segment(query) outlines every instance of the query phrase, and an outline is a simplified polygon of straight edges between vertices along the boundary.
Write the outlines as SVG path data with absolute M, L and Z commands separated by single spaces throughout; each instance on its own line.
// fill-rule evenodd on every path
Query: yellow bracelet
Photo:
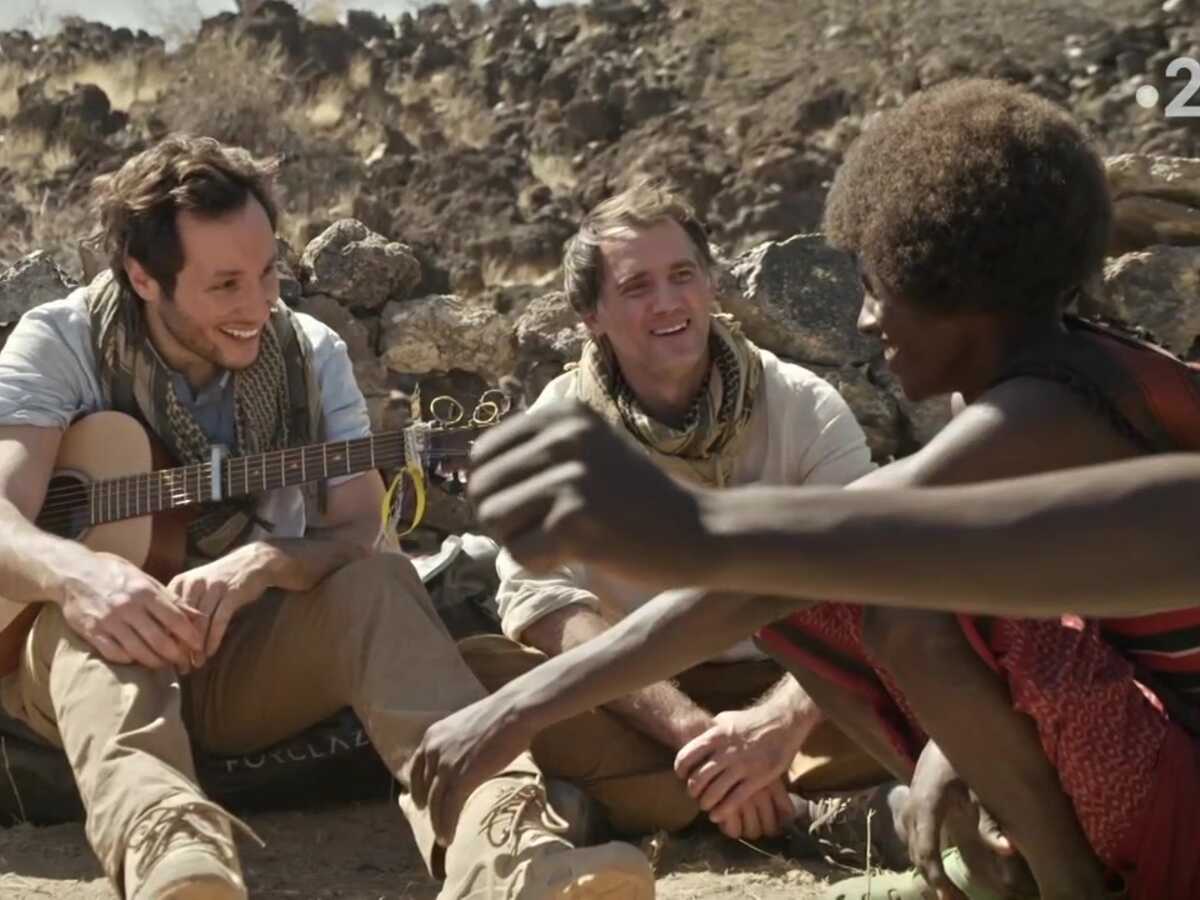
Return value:
M 412 523 L 405 531 L 395 534 L 396 539 L 405 537 L 418 527 L 423 518 L 426 508 L 426 491 L 422 469 L 419 464 L 412 462 L 407 465 L 396 474 L 384 495 L 381 505 L 381 524 L 385 531 L 393 527 L 393 512 L 399 513 L 399 510 L 393 510 L 393 506 L 403 495 L 400 489 L 406 473 L 412 481 L 415 493 L 415 509 Z

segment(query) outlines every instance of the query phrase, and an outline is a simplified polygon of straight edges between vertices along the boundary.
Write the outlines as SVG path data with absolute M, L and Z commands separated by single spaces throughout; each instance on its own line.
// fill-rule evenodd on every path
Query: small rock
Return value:
M 550 360 L 565 362 L 577 360 L 588 335 L 587 330 L 576 311 L 569 305 L 561 292 L 554 292 L 532 300 L 526 307 L 516 323 L 517 349 L 523 359 Z
M 571 101 L 563 109 L 564 120 L 571 134 L 581 143 L 597 140 L 608 140 L 615 136 L 619 129 L 617 118 L 606 104 L 597 99 L 582 97 Z
M 0 324 L 7 325 L 15 322 L 27 311 L 46 302 L 65 298 L 76 286 L 75 282 L 56 264 L 50 254 L 44 251 L 37 251 L 19 260 L 0 275 Z
M 516 358 L 512 322 L 508 316 L 498 314 L 490 304 L 466 301 L 452 295 L 434 295 L 399 303 L 389 303 L 382 312 L 382 360 L 392 372 L 420 374 L 458 370 L 480 374 L 492 383 L 513 370 Z
M 421 267 L 410 248 L 371 231 L 362 223 L 352 218 L 336 221 L 307 245 L 302 257 L 301 265 L 306 291 L 328 294 L 348 306 L 376 309 L 389 300 L 404 300 L 421 281 Z

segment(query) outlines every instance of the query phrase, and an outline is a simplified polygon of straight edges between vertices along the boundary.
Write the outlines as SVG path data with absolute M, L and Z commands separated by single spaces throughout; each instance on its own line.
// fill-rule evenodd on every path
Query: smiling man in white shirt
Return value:
M 644 180 L 592 210 L 564 251 L 564 293 L 591 333 L 578 365 L 549 384 L 532 408 L 574 397 L 597 411 L 669 473 L 692 484 L 720 487 L 754 483 L 844 485 L 874 469 L 863 432 L 839 393 L 823 379 L 752 344 L 730 317 L 718 313 L 711 252 L 703 226 L 682 197 Z M 544 732 L 534 743 L 535 756 L 548 773 L 571 779 L 597 801 L 614 829 L 622 833 L 680 829 L 704 810 L 729 836 L 753 838 L 777 833 L 799 813 L 807 819 L 814 808 L 790 797 L 789 793 L 865 787 L 886 779 L 879 765 L 825 721 L 795 681 L 747 640 L 669 682 L 661 682 Z M 481 637 L 463 642 L 463 655 L 486 686 L 493 690 L 541 662 L 592 639 L 652 598 L 652 592 L 577 565 L 535 577 L 504 552 L 497 564 L 502 581 L 498 597 L 505 638 Z M 749 772 L 767 768 L 781 776 L 745 799 L 735 790 Z

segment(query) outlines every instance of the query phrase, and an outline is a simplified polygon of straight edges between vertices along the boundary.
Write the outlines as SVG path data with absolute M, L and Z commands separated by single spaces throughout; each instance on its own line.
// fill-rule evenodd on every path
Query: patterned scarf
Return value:
M 588 340 L 575 373 L 576 396 L 614 426 L 631 434 L 658 465 L 680 479 L 717 488 L 729 484 L 737 454 L 750 420 L 762 375 L 762 360 L 757 348 L 743 335 L 739 325 L 727 314 L 713 315 L 709 343 L 712 366 L 704 385 L 697 395 L 681 428 L 674 428 L 656 420 L 642 408 L 620 372 L 607 340 Z
M 164 363 L 148 338 L 140 301 L 130 297 L 108 271 L 94 280 L 88 291 L 88 304 L 101 382 L 110 406 L 140 418 L 181 465 L 205 464 L 211 460 L 211 442 L 176 393 L 174 374 Z M 236 447 L 230 450 L 239 455 L 248 455 L 316 441 L 319 427 L 308 402 L 317 392 L 311 372 L 311 346 L 285 306 L 278 302 L 263 332 L 258 357 L 250 367 L 233 373 Z M 241 541 L 256 522 L 254 496 L 223 502 L 206 509 L 189 524 L 189 553 L 213 560 Z M 304 397 L 294 397 L 282 342 L 286 337 L 304 360 Z M 129 391 L 114 390 L 119 383 L 129 386 Z M 132 398 L 122 402 L 122 395 L 132 392 Z M 299 416 L 295 403 L 304 407 Z

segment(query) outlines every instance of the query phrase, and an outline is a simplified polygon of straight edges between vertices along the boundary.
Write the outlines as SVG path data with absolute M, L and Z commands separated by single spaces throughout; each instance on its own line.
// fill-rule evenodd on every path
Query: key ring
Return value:
M 452 427 L 462 421 L 465 415 L 465 411 L 461 403 L 451 396 L 447 395 L 440 395 L 432 400 L 429 405 L 429 413 L 437 420 L 435 426 L 445 428 Z M 444 405 L 449 405 L 449 411 L 444 415 L 438 411 L 439 400 Z
M 493 388 L 485 391 L 481 394 L 472 413 L 471 424 L 478 426 L 486 426 L 495 424 L 511 409 L 511 397 L 500 389 Z M 492 397 L 499 399 L 488 399 Z

